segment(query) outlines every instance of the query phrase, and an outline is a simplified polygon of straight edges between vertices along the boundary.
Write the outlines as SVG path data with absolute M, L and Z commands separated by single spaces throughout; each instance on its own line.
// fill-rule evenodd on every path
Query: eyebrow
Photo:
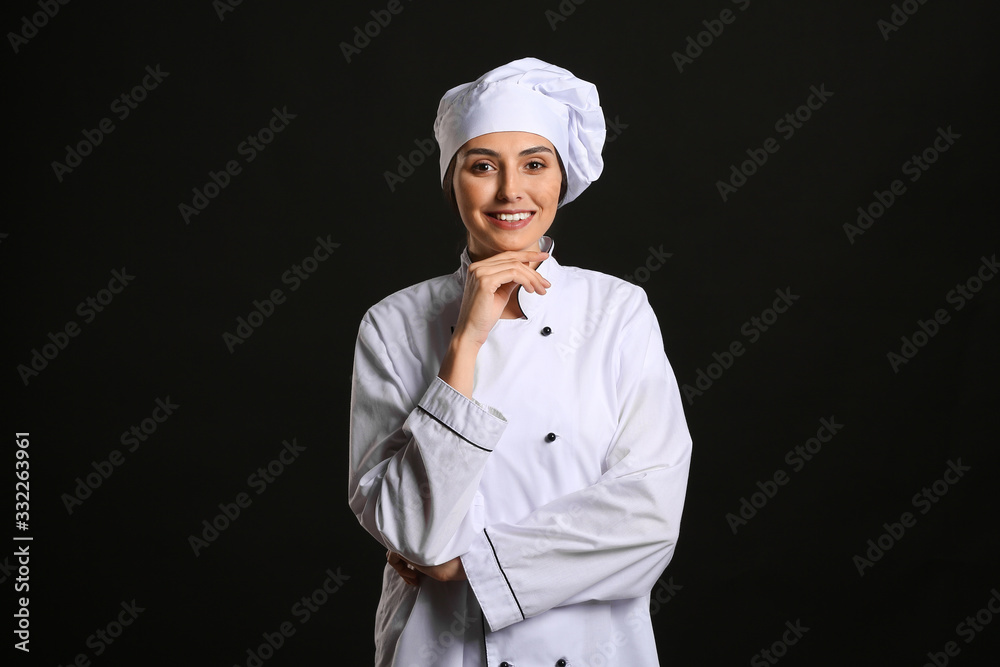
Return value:
M 465 156 L 472 155 L 484 155 L 499 158 L 500 154 L 492 149 L 484 148 L 471 148 L 464 153 Z M 553 153 L 550 149 L 544 146 L 535 146 L 523 150 L 517 155 L 521 157 L 539 153 Z

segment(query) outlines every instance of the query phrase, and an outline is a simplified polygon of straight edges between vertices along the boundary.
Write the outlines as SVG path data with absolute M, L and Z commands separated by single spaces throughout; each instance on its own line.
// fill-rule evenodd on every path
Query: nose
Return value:
M 498 183 L 497 199 L 504 201 L 516 201 L 520 199 L 522 195 L 521 190 L 520 176 L 516 169 L 504 169 L 501 173 Z

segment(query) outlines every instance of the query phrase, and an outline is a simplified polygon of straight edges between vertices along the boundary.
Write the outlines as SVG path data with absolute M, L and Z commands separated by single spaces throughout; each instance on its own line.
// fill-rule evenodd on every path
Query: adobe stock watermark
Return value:
M 4 584 L 18 573 L 18 568 L 16 564 L 11 562 L 11 557 L 6 555 L 1 563 L 0 561 L 0 585 Z
M 623 305 L 629 301 L 625 286 L 621 284 L 615 288 L 615 296 L 607 300 L 608 306 L 585 312 L 583 324 L 575 324 L 570 328 L 569 335 L 561 337 L 556 345 L 556 351 L 564 361 L 571 358 L 579 349 L 599 328 L 601 323 L 607 320 Z M 674 254 L 665 252 L 662 244 L 655 248 L 649 245 L 647 259 L 628 274 L 622 276 L 623 280 L 633 285 L 641 285 L 648 281 L 653 273 L 661 269 L 665 263 Z
M 228 14 L 234 12 L 243 2 L 243 0 L 213 0 L 212 7 L 215 11 L 220 22 L 224 22 L 224 21 Z
M 781 146 L 777 138 L 769 137 L 763 141 L 761 148 L 748 148 L 745 152 L 749 158 L 737 164 L 731 164 L 729 177 L 725 180 L 718 180 L 716 184 L 717 190 L 724 203 L 743 186 L 747 183 L 749 178 L 767 163 L 771 155 L 777 153 Z M 791 112 L 785 114 L 774 123 L 774 130 L 779 133 L 786 142 L 812 118 L 813 113 L 821 109 L 835 93 L 825 89 L 825 84 L 821 83 L 818 88 L 814 85 L 809 88 L 810 93 L 804 103 Z
M 871 568 L 878 562 L 905 536 L 907 529 L 911 529 L 916 525 L 918 517 L 911 512 L 907 511 L 901 514 L 898 521 L 892 523 L 886 522 L 882 523 L 883 532 L 875 538 L 869 539 L 866 544 L 867 548 L 863 553 L 854 555 L 852 561 L 861 577 L 865 576 L 866 570 Z M 942 477 L 912 496 L 910 504 L 924 516 L 949 492 L 953 486 L 959 482 L 973 467 L 963 465 L 960 457 L 953 460 L 948 460 Z
M 687 383 L 680 387 L 689 405 L 693 405 L 695 398 L 700 397 L 734 365 L 736 359 L 746 353 L 746 347 L 741 339 L 734 339 L 721 353 L 713 352 L 712 357 L 714 361 L 708 363 L 704 369 L 700 367 L 696 370 L 694 384 Z M 746 339 L 748 344 L 753 344 L 778 321 L 779 317 L 787 312 L 801 296 L 793 293 L 789 286 L 784 289 L 775 289 L 776 297 L 770 307 L 764 309 L 759 316 L 753 316 L 741 325 L 740 332 Z
M 9 31 L 7 37 L 14 53 L 18 54 L 21 48 L 28 44 L 30 40 L 38 35 L 39 30 L 46 26 L 60 11 L 61 6 L 69 4 L 70 0 L 38 0 L 37 5 L 40 11 L 22 17 L 19 32 Z
M 201 523 L 203 528 L 198 535 L 192 533 L 188 538 L 188 543 L 196 557 L 218 539 L 222 533 L 230 527 L 253 502 L 253 498 L 246 492 L 239 492 L 231 503 L 223 502 L 218 505 L 220 512 L 210 519 L 203 519 Z M 283 447 L 275 458 L 249 475 L 246 481 L 247 486 L 259 496 L 284 473 L 287 467 L 295 463 L 306 447 L 297 445 L 297 439 L 293 437 L 289 443 L 287 439 L 282 442 Z
M 242 173 L 244 165 L 237 159 L 229 159 L 218 172 L 212 170 L 208 171 L 208 180 L 201 188 L 195 187 L 191 189 L 193 194 L 190 204 L 182 202 L 178 204 L 178 210 L 186 225 L 190 223 L 192 217 L 200 215 L 209 205 L 232 181 L 237 176 Z M 235 150 L 238 156 L 242 157 L 245 164 L 253 162 L 275 139 L 277 135 L 285 130 L 293 119 L 299 114 L 290 113 L 285 104 L 280 111 L 277 107 L 272 107 L 272 115 L 266 124 L 255 133 L 249 135 L 237 145 Z
M 705 29 L 693 36 L 689 35 L 686 39 L 686 45 L 683 52 L 673 51 L 672 58 L 680 73 L 684 74 L 684 67 L 691 64 L 724 33 L 725 27 L 734 23 L 738 15 L 731 8 L 723 8 L 716 19 L 706 19 L 701 22 Z M 751 0 L 731 0 L 732 3 L 738 5 L 741 12 L 749 8 Z
M 794 623 L 790 621 L 785 622 L 785 629 L 780 638 L 776 640 L 767 648 L 761 650 L 751 658 L 750 663 L 752 667 L 767 667 L 778 663 L 780 659 L 787 655 L 789 647 L 796 645 L 811 628 L 802 625 L 801 619 L 797 619 Z
M 560 23 L 564 22 L 576 11 L 577 7 L 584 4 L 587 0 L 562 0 L 554 10 L 549 9 L 544 12 L 544 16 L 548 23 L 552 31 L 556 31 Z
M 71 493 L 62 493 L 61 499 L 69 515 L 73 514 L 74 510 L 81 506 L 99 488 L 107 481 L 126 460 L 121 450 L 113 449 L 106 459 L 91 462 L 93 471 L 75 479 L 76 484 Z M 150 415 L 123 432 L 120 437 L 121 444 L 128 447 L 127 453 L 135 453 L 180 406 L 172 402 L 168 394 L 165 398 L 155 398 L 154 407 Z
M 968 615 L 955 626 L 955 633 L 968 645 L 993 622 L 995 615 L 1000 615 L 1000 591 L 995 586 L 990 592 L 990 596 L 982 608 L 973 615 Z M 950 663 L 950 659 L 959 655 L 962 647 L 956 641 L 952 640 L 945 643 L 941 651 L 927 652 L 927 661 L 922 667 L 945 667 Z
M 461 641 L 468 629 L 472 627 L 473 621 L 466 612 L 452 611 L 453 619 L 447 629 L 440 632 L 435 640 L 427 642 L 418 652 L 419 662 L 411 662 L 408 667 L 422 667 L 426 665 L 438 664 L 441 657 L 457 642 Z
M 908 22 L 909 18 L 917 13 L 922 5 L 926 4 L 927 0 L 905 0 L 899 4 L 892 4 L 888 20 L 880 18 L 876 23 L 876 27 L 879 29 L 884 41 L 888 41 L 890 36 L 897 31 Z
M 299 627 L 306 624 L 343 586 L 351 577 L 343 573 L 338 566 L 335 572 L 329 567 L 324 572 L 325 578 L 319 586 L 291 605 L 290 615 L 298 621 Z M 289 620 L 280 623 L 275 631 L 260 633 L 263 640 L 259 645 L 247 648 L 245 652 L 246 658 L 243 664 L 234 663 L 233 667 L 260 667 L 277 653 L 296 632 L 298 628 Z
M 556 525 L 544 528 L 540 535 L 529 544 L 521 544 L 521 558 L 532 558 L 549 552 L 557 541 L 567 534 L 575 533 L 574 528 L 581 515 L 585 514 L 586 508 L 578 503 L 573 503 L 567 511 L 554 515 L 553 520 Z
M 859 206 L 857 210 L 858 216 L 855 224 L 843 223 L 843 229 L 851 246 L 855 243 L 855 238 L 862 235 L 893 206 L 897 199 L 908 191 L 903 179 L 894 179 L 886 191 L 873 190 L 874 201 L 865 206 Z M 950 124 L 946 128 L 938 127 L 936 136 L 930 145 L 919 154 L 914 154 L 900 166 L 904 176 L 908 176 L 911 183 L 915 182 L 938 161 L 940 155 L 948 151 L 962 135 L 955 133 Z
M 397 186 L 414 174 L 417 168 L 424 164 L 434 153 L 437 145 L 433 136 L 414 140 L 415 149 L 411 151 L 405 156 L 401 153 L 396 156 L 398 161 L 395 171 L 384 171 L 383 175 L 390 192 L 394 192 Z
M 584 667 L 611 667 L 621 664 L 616 658 L 618 651 L 628 643 L 628 636 L 619 630 L 614 630 L 606 641 L 599 643 L 597 650 L 593 652 L 585 658 L 583 663 Z M 636 618 L 635 623 L 640 622 Z
M 674 599 L 678 592 L 682 590 L 684 586 L 674 582 L 672 576 L 666 579 L 666 581 L 662 578 L 658 580 L 656 585 L 650 595 L 650 617 L 656 616 L 670 602 Z M 627 625 L 630 617 L 626 617 Z
M 612 667 L 620 665 L 624 667 L 624 663 L 617 659 L 618 651 L 628 643 L 628 636 L 616 629 L 607 640 L 598 644 L 597 648 L 580 663 L 573 661 L 571 665 L 579 664 L 583 667 Z M 655 589 L 650 595 L 650 618 L 659 613 L 677 594 L 684 587 L 674 583 L 672 577 L 665 582 L 661 579 L 657 582 Z M 647 627 L 649 622 L 644 615 L 637 611 L 633 611 L 625 619 L 625 624 L 635 632 Z
M 138 606 L 136 600 L 132 598 L 131 602 L 122 601 L 120 604 L 121 610 L 117 612 L 114 618 L 86 638 L 85 645 L 91 652 L 80 652 L 71 660 L 67 663 L 66 667 L 88 667 L 91 663 L 91 658 L 103 655 L 124 633 L 125 629 L 133 625 L 145 608 Z M 57 667 L 63 667 L 62 663 Z
M 440 293 L 434 295 L 428 308 L 409 318 L 407 329 L 396 333 L 400 335 L 392 339 L 383 339 L 382 342 L 390 359 L 396 359 L 400 353 L 408 352 L 412 345 L 411 334 L 421 334 L 437 320 L 444 309 L 454 304 L 456 308 L 456 314 L 463 292 L 463 286 L 455 279 L 449 279 L 444 285 Z M 423 502 L 425 498 L 429 497 L 430 489 L 426 482 L 421 485 L 420 497 L 413 498 L 404 502 L 399 498 L 400 507 L 410 507 Z M 371 379 L 363 372 L 358 377 L 359 382 L 364 383 Z
M 589 338 L 600 329 L 601 323 L 613 317 L 620 307 L 630 302 L 627 284 L 623 282 L 617 285 L 613 296 L 604 302 L 610 305 L 596 309 L 588 310 L 585 314 L 582 324 L 575 324 L 571 327 L 568 335 L 561 336 L 556 344 L 556 350 L 563 361 L 571 359 Z
M 71 173 L 83 164 L 83 159 L 92 154 L 95 148 L 103 143 L 104 139 L 115 130 L 116 126 L 111 117 L 103 117 L 92 130 L 81 130 L 82 138 L 73 145 L 66 144 L 63 162 L 54 159 L 51 165 L 58 182 L 62 183 L 65 175 Z M 110 103 L 109 110 L 120 121 L 126 120 L 139 104 L 168 77 L 170 73 L 162 71 L 159 64 L 154 67 L 146 66 L 144 75 L 140 82 L 128 91 L 121 94 Z
M 885 355 L 894 374 L 898 373 L 901 367 L 911 361 L 940 331 L 943 326 L 951 321 L 951 314 L 945 306 L 936 309 L 930 318 L 917 320 L 915 329 L 911 335 L 900 336 L 901 343 L 898 352 L 891 350 Z M 975 273 L 964 281 L 956 284 L 945 296 L 946 304 L 952 305 L 955 312 L 961 311 L 983 288 L 986 282 L 991 281 L 1000 271 L 995 252 L 990 258 L 982 255 L 980 265 Z
M 397 332 L 398 336 L 381 340 L 390 359 L 397 359 L 401 353 L 408 354 L 413 345 L 412 336 L 421 335 L 438 320 L 445 309 L 451 306 L 455 307 L 455 315 L 457 316 L 463 293 L 463 285 L 456 279 L 449 279 L 445 283 L 440 293 L 435 293 L 428 308 L 411 316 L 408 321 L 408 329 Z M 397 505 L 400 509 L 421 505 L 430 495 L 430 487 L 425 480 L 420 486 L 419 495 L 408 498 L 397 497 Z M 357 381 L 363 384 L 372 379 L 366 370 L 360 370 Z M 381 382 L 381 378 L 375 378 L 376 381 Z
M 26 653 L 30 653 L 31 618 L 30 609 L 30 596 L 15 597 L 17 610 L 13 615 L 15 628 L 14 633 L 18 641 L 14 643 L 15 648 Z M 30 542 L 22 542 L 14 554 L 18 564 L 16 583 L 13 587 L 16 592 L 25 593 L 30 592 L 31 578 L 31 563 Z M 27 490 L 22 495 L 27 498 Z M 29 512 L 24 512 L 26 520 Z M 26 524 L 22 523 L 18 526 L 24 525 L 26 530 Z M 29 435 L 25 433 L 17 436 Z M 28 488 L 26 482 L 24 488 Z M 29 505 L 26 501 L 23 505 Z
M 640 285 L 648 281 L 652 275 L 654 273 L 664 266 L 667 260 L 673 256 L 673 253 L 665 252 L 661 243 L 657 249 L 649 245 L 647 258 L 630 273 L 622 276 L 623 280 L 630 283 Z
M 628 128 L 629 124 L 625 123 L 620 120 L 620 116 L 616 114 L 613 119 L 609 115 L 605 115 L 606 133 L 605 144 L 605 148 L 616 141 L 620 137 L 624 130 Z
M 272 317 L 278 307 L 286 302 L 287 297 L 281 288 L 274 288 L 263 301 L 253 299 L 253 309 L 245 316 L 235 317 L 236 325 L 233 333 L 226 331 L 222 333 L 222 339 L 231 355 L 235 352 L 237 346 L 245 343 L 266 320 Z M 325 238 L 316 236 L 316 244 L 311 253 L 282 273 L 280 277 L 281 283 L 289 286 L 289 292 L 295 292 L 300 288 L 303 282 L 309 279 L 340 245 L 331 241 L 331 234 Z
M 351 42 L 341 41 L 339 47 L 348 64 L 367 47 L 371 44 L 372 40 L 379 36 L 384 29 L 388 27 L 394 17 L 400 14 L 405 8 L 400 0 L 389 0 L 385 9 L 370 10 L 371 20 L 362 25 L 355 25 Z
M 783 468 L 779 468 L 763 482 L 757 481 L 756 486 L 759 490 L 750 494 L 749 499 L 745 496 L 741 497 L 737 511 L 725 514 L 725 520 L 735 536 L 739 528 L 744 526 L 762 510 L 791 479 L 790 473 Z M 828 418 L 821 418 L 815 436 L 806 439 L 804 443 L 788 450 L 783 459 L 791 469 L 791 473 L 797 473 L 822 450 L 823 446 L 831 441 L 844 425 L 837 422 L 835 415 Z
M 16 369 L 24 385 L 28 386 L 29 382 L 49 366 L 68 346 L 72 338 L 77 337 L 83 330 L 76 320 L 70 319 L 56 334 L 49 331 L 47 335 L 48 341 L 31 350 L 28 364 L 19 364 Z M 121 270 L 113 269 L 106 288 L 100 289 L 96 294 L 87 297 L 79 303 L 75 311 L 83 320 L 84 324 L 91 324 L 102 311 L 134 280 L 135 276 L 128 273 L 124 265 Z

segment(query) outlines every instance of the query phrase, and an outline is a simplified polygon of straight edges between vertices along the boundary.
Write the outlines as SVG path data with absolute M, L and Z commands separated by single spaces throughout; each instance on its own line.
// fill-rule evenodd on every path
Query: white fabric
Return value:
M 441 99 L 434 127 L 435 136 L 440 146 L 440 172 L 442 181 L 453 157 L 459 148 L 472 138 L 493 132 L 512 131 L 531 132 L 551 141 L 562 159 L 567 175 L 567 191 L 562 204 L 572 201 L 593 181 L 599 177 L 603 169 L 602 149 L 606 138 L 606 125 L 596 86 L 576 77 L 567 70 L 534 58 L 524 58 L 491 70 L 475 81 L 451 88 Z
M 381 544 L 420 564 L 440 564 L 460 555 L 469 581 L 441 583 L 424 576 L 418 588 L 407 586 L 387 564 L 376 621 L 376 666 L 477 666 L 552 667 L 562 658 L 575 667 L 594 664 L 642 667 L 658 665 L 649 612 L 649 593 L 673 554 L 685 495 L 691 447 L 677 384 L 666 358 L 656 318 L 641 289 L 609 275 L 560 265 L 552 255 L 537 270 L 553 284 L 546 295 L 516 293 L 525 318 L 498 321 L 477 358 L 473 401 L 436 378 L 458 315 L 469 258 L 465 251 L 459 271 L 398 291 L 369 310 L 361 324 L 356 350 L 351 411 L 349 500 L 361 523 Z

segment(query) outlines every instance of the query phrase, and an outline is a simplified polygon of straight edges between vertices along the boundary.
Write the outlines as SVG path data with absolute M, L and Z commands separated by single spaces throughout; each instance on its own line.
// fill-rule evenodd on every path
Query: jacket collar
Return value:
M 554 240 L 550 237 L 544 235 L 541 239 L 541 250 L 550 254 L 549 258 L 540 263 L 536 270 L 541 275 L 550 281 L 553 285 L 547 291 L 547 295 L 541 295 L 520 289 L 515 293 L 519 305 L 526 318 L 530 320 L 540 311 L 544 304 L 546 299 L 551 299 L 554 292 L 558 292 L 558 281 L 557 276 L 560 270 L 560 266 L 554 257 Z M 464 287 L 465 282 L 471 262 L 468 250 L 466 246 L 461 255 L 461 265 L 455 275 L 459 282 L 460 286 Z

